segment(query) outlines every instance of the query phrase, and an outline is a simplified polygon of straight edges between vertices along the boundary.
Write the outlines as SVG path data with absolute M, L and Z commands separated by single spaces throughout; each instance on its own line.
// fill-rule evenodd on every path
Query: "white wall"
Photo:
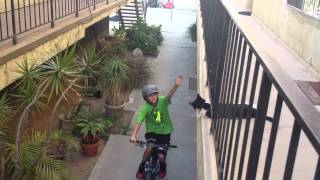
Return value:
M 253 8 L 252 6 L 253 15 L 260 21 L 277 36 L 283 41 L 295 52 L 304 60 L 320 73 L 320 48 L 319 44 L 320 40 L 320 20 L 317 20 L 288 5 L 286 0 L 253 0 Z M 240 1 L 246 1 L 244 0 L 237 0 Z

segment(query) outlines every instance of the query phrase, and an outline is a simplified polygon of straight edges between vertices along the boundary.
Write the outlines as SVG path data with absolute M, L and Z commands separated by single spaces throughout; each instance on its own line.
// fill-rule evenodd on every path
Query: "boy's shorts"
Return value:
M 171 134 L 159 134 L 151 132 L 147 133 L 146 132 L 145 137 L 147 142 L 156 142 L 156 144 L 170 144 L 170 142 Z M 158 153 L 162 154 L 166 156 L 167 154 L 167 150 L 158 150 Z

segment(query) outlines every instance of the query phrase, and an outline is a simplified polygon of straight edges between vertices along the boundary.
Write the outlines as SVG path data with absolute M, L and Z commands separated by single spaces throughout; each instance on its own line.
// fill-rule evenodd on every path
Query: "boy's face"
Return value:
M 157 101 L 158 95 L 158 93 L 153 93 L 148 96 L 146 97 L 148 98 L 146 98 L 149 103 L 153 105 L 155 105 Z

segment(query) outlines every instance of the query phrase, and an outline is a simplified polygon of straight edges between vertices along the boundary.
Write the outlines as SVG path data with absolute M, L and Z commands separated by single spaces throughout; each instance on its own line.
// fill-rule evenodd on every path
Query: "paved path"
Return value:
M 179 74 L 183 75 L 185 78 L 184 84 L 177 91 L 172 100 L 172 104 L 169 106 L 175 128 L 172 138 L 172 144 L 178 145 L 178 149 L 171 150 L 168 154 L 168 171 L 166 179 L 175 180 L 196 180 L 196 121 L 195 112 L 188 103 L 194 99 L 196 92 L 187 89 L 189 85 L 188 78 L 196 75 L 196 44 L 191 42 L 185 28 L 195 21 L 195 11 L 186 9 L 186 6 L 182 9 L 178 9 L 176 4 L 176 9 L 173 13 L 173 22 L 170 21 L 171 14 L 170 10 L 162 9 L 148 9 L 148 21 L 160 23 L 163 25 L 164 35 L 165 40 L 160 48 L 160 53 L 158 57 L 149 59 L 151 62 L 154 74 L 151 81 L 159 86 L 161 94 L 166 94 L 173 84 L 175 76 Z M 128 136 L 113 135 L 109 140 L 103 152 L 89 178 L 89 180 L 99 180 L 103 179 L 110 180 L 124 180 L 135 179 L 135 172 L 142 155 L 143 149 L 134 146 L 128 142 L 129 138 Z M 140 91 L 136 91 L 131 94 L 135 101 L 128 108 L 136 110 L 142 102 Z M 142 130 L 139 135 L 141 138 L 144 134 Z

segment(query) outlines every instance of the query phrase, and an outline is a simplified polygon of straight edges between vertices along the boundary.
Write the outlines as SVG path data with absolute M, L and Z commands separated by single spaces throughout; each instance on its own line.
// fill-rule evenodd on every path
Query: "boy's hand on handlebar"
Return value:
M 137 142 L 137 138 L 133 136 L 132 135 L 129 141 L 130 141 L 130 142 L 135 144 Z

